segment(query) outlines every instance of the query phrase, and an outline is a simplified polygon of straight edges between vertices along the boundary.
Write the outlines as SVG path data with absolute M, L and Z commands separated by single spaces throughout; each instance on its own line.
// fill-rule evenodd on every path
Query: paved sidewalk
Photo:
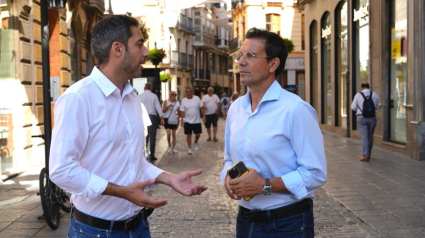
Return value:
M 360 162 L 361 150 L 360 141 L 344 137 L 328 132 L 323 132 L 328 166 L 328 182 L 316 192 L 315 211 L 315 229 L 316 237 L 425 237 L 425 162 L 415 161 L 403 155 L 377 147 L 373 149 L 371 162 Z M 173 173 L 200 168 L 204 169 L 204 173 L 196 178 L 194 182 L 206 184 L 210 187 L 203 195 L 194 197 L 184 197 L 176 193 L 169 188 L 161 185 L 147 192 L 152 196 L 169 199 L 167 206 L 157 209 L 149 219 L 152 237 L 234 237 L 237 206 L 235 202 L 227 198 L 219 179 L 219 173 L 222 169 L 224 126 L 225 120 L 219 119 L 219 142 L 206 142 L 207 134 L 204 127 L 200 142 L 200 150 L 188 156 L 186 141 L 181 129 L 178 133 L 177 154 L 166 154 L 167 144 L 163 128 L 159 131 L 156 156 L 160 159 L 154 163 L 164 169 Z M 36 168 L 0 185 L 0 237 L 66 237 L 69 221 L 69 214 L 64 215 L 58 230 L 52 231 L 43 220 L 36 220 L 42 214 L 39 197 L 35 195 L 38 190 L 38 174 L 41 168 Z

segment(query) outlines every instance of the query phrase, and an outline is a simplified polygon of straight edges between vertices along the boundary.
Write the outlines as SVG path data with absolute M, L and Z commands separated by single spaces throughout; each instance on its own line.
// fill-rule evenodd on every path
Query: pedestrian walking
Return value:
M 161 183 L 169 186 L 179 193 L 185 196 L 199 195 L 206 190 L 206 186 L 193 184 L 190 177 L 202 174 L 202 170 L 183 172 L 176 175 L 168 173 L 147 162 L 142 153 L 142 145 L 144 141 L 144 129 L 141 104 L 128 79 L 141 77 L 142 65 L 150 54 L 144 44 L 144 38 L 138 27 L 139 23 L 136 19 L 123 15 L 110 15 L 97 22 L 93 29 L 92 52 L 98 62 L 90 75 L 74 84 L 57 100 L 55 107 L 55 122 L 50 153 L 50 179 L 56 184 L 72 194 L 71 200 L 73 204 L 68 233 L 68 237 L 151 237 L 147 218 L 156 208 L 166 205 L 168 200 L 149 198 L 143 190 Z
M 313 203 L 314 197 L 314 191 L 324 184 L 327 178 L 327 171 L 323 138 L 319 126 L 317 114 L 311 106 L 296 95 L 282 89 L 276 78 L 284 69 L 288 51 L 282 38 L 278 35 L 269 31 L 252 28 L 247 33 L 239 52 L 234 57 L 239 66 L 241 75 L 241 83 L 249 87 L 248 93 L 236 100 L 229 109 L 228 117 L 226 122 L 225 141 L 224 167 L 221 173 L 221 178 L 228 195 L 232 199 L 238 200 L 239 210 L 236 225 L 236 237 L 314 237 Z M 244 175 L 243 167 L 237 167 L 242 176 L 231 180 L 227 170 L 238 162 L 244 162 L 249 171 Z M 233 176 L 238 170 L 231 169 L 229 173 Z
M 198 150 L 199 148 L 198 141 L 202 132 L 202 128 L 201 124 L 200 113 L 202 113 L 203 117 L 203 122 L 206 122 L 204 109 L 201 101 L 199 97 L 195 95 L 193 95 L 193 91 L 191 87 L 186 87 L 186 97 L 182 100 L 180 108 L 181 118 L 182 118 L 181 125 L 184 129 L 184 133 L 187 135 L 188 154 L 192 154 L 192 133 L 195 134 L 194 150 Z
M 205 126 L 207 130 L 208 134 L 208 138 L 207 141 L 211 141 L 211 123 L 213 126 L 213 141 L 216 142 L 218 141 L 217 136 L 216 138 L 217 133 L 218 111 L 220 107 L 220 102 L 221 104 L 219 97 L 215 94 L 214 93 L 214 88 L 210 87 L 207 90 L 208 94 L 203 96 L 202 101 L 202 102 L 204 106 L 206 121 L 205 122 Z
M 230 100 L 224 92 L 222 99 L 221 100 L 221 108 L 224 119 L 226 119 L 227 118 L 227 114 L 229 106 L 229 102 Z
M 230 107 L 235 100 L 236 102 L 236 100 L 239 96 L 239 95 L 236 91 L 232 94 L 231 99 L 229 103 L 229 109 Z
M 178 153 L 177 149 L 175 148 L 176 142 L 176 132 L 178 128 L 180 120 L 180 109 L 179 111 L 180 104 L 178 100 L 176 100 L 177 94 L 175 91 L 170 91 L 169 94 L 169 99 L 164 101 L 162 111 L 163 109 L 164 115 L 164 122 L 165 122 L 164 126 L 166 130 L 167 134 L 168 147 L 167 152 L 170 153 Z
M 157 95 L 152 92 L 152 83 L 145 83 L 144 92 L 138 96 L 141 103 L 145 106 L 152 124 L 148 128 L 148 135 L 146 138 L 146 146 L 150 145 L 150 155 L 149 160 L 154 161 L 158 159 L 155 156 L 156 141 L 156 137 L 157 129 L 159 124 L 164 125 L 163 111 L 162 111 L 160 102 Z
M 376 116 L 376 112 L 379 108 L 379 99 L 378 95 L 370 90 L 369 83 L 363 82 L 361 85 L 361 92 L 357 93 L 354 98 L 351 105 L 352 110 L 356 112 L 357 117 L 357 121 L 358 131 L 362 140 L 363 157 L 359 160 L 365 162 L 369 162 L 371 155 L 373 144 L 373 136 L 377 121 Z

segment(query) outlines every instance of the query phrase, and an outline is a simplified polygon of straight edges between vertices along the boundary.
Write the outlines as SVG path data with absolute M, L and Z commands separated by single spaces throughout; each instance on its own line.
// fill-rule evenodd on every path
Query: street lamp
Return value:
M 45 160 L 46 168 L 49 164 L 49 153 L 51 141 L 52 122 L 51 121 L 51 105 L 50 82 L 50 73 L 49 50 L 49 35 L 48 12 L 48 8 L 55 9 L 61 9 L 65 8 L 67 0 L 40 0 L 41 22 L 42 46 L 42 61 L 43 83 L 43 96 L 44 118 Z

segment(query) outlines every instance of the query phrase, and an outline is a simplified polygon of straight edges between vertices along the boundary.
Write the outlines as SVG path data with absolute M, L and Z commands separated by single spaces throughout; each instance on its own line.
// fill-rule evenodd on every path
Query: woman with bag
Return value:
M 176 141 L 176 131 L 179 125 L 180 117 L 180 111 L 179 109 L 180 105 L 179 101 L 176 100 L 177 95 L 175 91 L 170 91 L 169 94 L 169 99 L 164 101 L 162 109 L 164 113 L 163 117 L 165 122 L 164 126 L 166 130 L 167 134 L 167 138 L 169 147 L 168 146 L 167 152 L 169 153 L 173 152 L 174 154 L 179 152 L 175 149 Z M 172 137 L 172 144 L 171 141 L 171 135 Z

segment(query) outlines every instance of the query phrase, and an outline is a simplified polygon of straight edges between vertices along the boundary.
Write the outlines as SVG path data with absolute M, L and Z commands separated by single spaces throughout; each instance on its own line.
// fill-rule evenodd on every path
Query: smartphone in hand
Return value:
M 243 162 L 242 161 L 238 161 L 237 163 L 232 166 L 232 167 L 228 169 L 228 174 L 231 179 L 234 179 L 242 176 L 248 173 L 249 172 L 247 168 Z M 243 197 L 245 201 L 249 201 L 252 197 L 246 196 L 247 197 Z

